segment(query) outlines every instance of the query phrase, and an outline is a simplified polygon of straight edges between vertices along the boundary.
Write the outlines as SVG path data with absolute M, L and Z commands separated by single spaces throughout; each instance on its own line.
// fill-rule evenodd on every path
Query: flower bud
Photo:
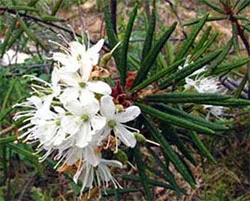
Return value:
M 115 158 L 123 163 L 127 163 L 128 159 L 127 154 L 123 151 L 119 149 L 118 150 L 115 154 L 114 153 Z

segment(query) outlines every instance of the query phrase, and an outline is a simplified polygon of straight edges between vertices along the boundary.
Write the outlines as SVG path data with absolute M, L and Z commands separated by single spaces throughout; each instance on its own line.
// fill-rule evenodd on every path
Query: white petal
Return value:
M 78 55 L 84 55 L 86 51 L 86 49 L 85 45 L 80 43 L 77 41 L 72 41 L 72 43 L 71 41 L 69 45 L 70 47 L 70 51 L 73 56 L 77 58 Z
M 61 145 L 64 140 L 65 140 L 66 134 L 62 129 L 59 129 L 57 132 L 56 139 L 55 137 L 53 145 L 56 146 L 60 146 L 60 143 Z
M 96 65 L 98 63 L 99 57 L 99 52 L 101 49 L 104 43 L 104 39 L 99 40 L 95 45 L 94 45 L 90 48 L 88 49 L 87 53 L 92 62 L 92 65 Z
M 119 132 L 120 133 L 114 133 L 117 134 L 118 137 L 126 146 L 131 147 L 133 148 L 136 144 L 136 139 L 133 133 L 126 129 L 122 124 L 119 124 L 116 126 Z
M 104 128 L 104 127 L 106 124 L 106 118 L 101 116 L 93 116 L 95 117 L 91 118 L 91 124 L 94 132 L 95 131 L 99 131 Z
M 136 106 L 131 106 L 127 108 L 126 107 L 125 111 L 118 113 L 115 115 L 115 120 L 122 123 L 128 122 L 135 119 L 141 112 L 140 108 Z
M 91 141 L 92 135 L 91 130 L 90 123 L 86 122 L 88 123 L 83 123 L 79 132 L 78 131 L 78 136 L 77 140 L 76 145 L 77 146 L 80 148 L 86 147 L 89 143 Z
M 90 58 L 84 58 L 79 62 L 80 68 L 81 79 L 84 81 L 88 81 L 90 77 L 93 67 L 93 65 L 89 59 Z
M 102 159 L 101 162 L 103 164 L 105 164 L 109 166 L 120 168 L 124 167 L 123 166 L 121 162 L 116 160 L 110 160 Z
M 68 116 L 64 116 L 61 121 L 61 125 L 63 129 L 66 133 L 69 133 L 73 135 L 79 131 L 80 127 L 80 125 L 76 123 L 76 121 L 75 117 L 74 117 L 70 115 L 66 115 Z
M 100 163 L 100 159 L 101 159 L 99 155 L 95 154 L 94 148 L 91 146 L 87 146 L 85 149 L 85 156 L 84 156 L 86 161 L 95 167 Z
M 79 96 L 79 92 L 78 88 L 72 87 L 68 87 L 68 89 L 67 87 L 59 97 L 59 99 L 63 104 L 67 104 L 67 103 L 72 101 L 73 100 L 77 100 L 77 99 Z
M 107 118 L 107 120 L 108 120 L 112 119 L 115 113 L 116 108 L 114 103 L 113 102 L 113 98 L 110 96 L 106 95 L 106 96 L 101 97 L 101 102 L 100 111 L 102 115 L 103 116 Z
M 67 110 L 68 111 L 74 115 L 82 117 L 81 116 L 84 114 L 86 114 L 85 109 L 81 102 L 80 102 L 77 100 L 71 100 L 71 101 L 66 103 L 64 106 Z
M 52 72 L 51 77 L 51 81 L 53 86 L 57 85 L 60 80 L 60 76 L 58 75 L 60 75 L 59 70 L 55 67 Z
M 83 105 L 87 105 L 93 103 L 94 101 L 96 105 L 96 102 L 98 105 L 98 102 L 96 98 L 95 99 L 95 94 L 87 89 L 86 88 L 82 88 L 81 90 L 80 88 L 80 95 L 79 97 L 80 101 Z
M 109 85 L 104 82 L 100 81 L 89 81 L 87 84 L 87 86 L 89 90 L 99 94 L 108 95 L 110 95 L 112 91 Z
M 60 77 L 61 81 L 68 85 L 68 86 L 79 87 L 80 87 L 79 84 L 82 80 L 79 74 L 77 73 L 70 73 L 62 72 L 61 74 L 60 72 Z

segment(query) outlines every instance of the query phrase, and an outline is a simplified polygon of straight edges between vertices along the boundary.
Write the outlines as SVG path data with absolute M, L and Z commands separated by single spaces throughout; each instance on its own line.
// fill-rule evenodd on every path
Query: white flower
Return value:
M 202 77 L 197 77 L 196 79 L 192 79 L 188 77 L 186 79 L 186 85 L 184 87 L 187 89 L 191 87 L 193 87 L 198 91 L 196 92 L 203 93 L 219 93 L 224 91 L 224 90 L 217 78 L 211 77 L 206 77 L 200 76 Z
M 194 88 L 198 93 L 225 93 L 225 90 L 217 78 L 211 76 L 207 77 L 202 76 L 204 75 L 198 75 L 201 73 L 205 71 L 205 67 L 204 67 L 197 71 L 196 71 L 191 75 L 185 78 L 186 85 L 185 83 L 184 88 L 186 89 L 190 89 Z M 207 118 L 211 114 L 218 118 L 222 115 L 225 109 L 223 106 L 217 106 L 207 105 L 203 105 L 205 109 L 209 110 Z M 193 79 L 190 77 L 194 77 Z
M 107 95 L 111 94 L 111 89 L 109 85 L 102 81 L 88 80 L 90 74 L 88 75 L 84 74 L 84 76 L 82 76 L 78 73 L 62 73 L 59 75 L 62 81 L 67 84 L 68 87 L 64 90 L 60 98 L 62 102 L 66 103 L 67 102 L 71 102 L 69 101 L 74 100 L 79 97 L 81 101 L 90 102 L 94 101 L 95 95 L 94 93 L 105 95 Z
M 225 108 L 226 107 L 221 106 L 205 105 L 204 104 L 204 108 L 208 110 L 209 111 L 207 117 L 208 118 L 210 114 L 214 115 L 215 117 L 219 118 L 223 115 Z
M 91 102 L 86 103 L 88 104 L 83 103 L 80 98 L 80 101 L 76 100 L 69 102 L 65 105 L 64 105 L 68 112 L 72 113 L 70 114 L 65 116 L 62 121 L 62 126 L 65 130 L 65 131 L 71 135 L 75 135 L 77 139 L 77 141 L 75 145 L 79 147 L 80 148 L 87 146 L 92 139 L 92 136 L 98 131 L 104 127 L 105 123 L 105 119 L 96 113 L 99 111 L 99 104 L 97 100 L 93 99 L 95 101 Z
M 127 128 L 131 129 L 132 130 L 137 130 L 135 129 L 127 126 L 122 123 L 124 123 L 134 120 L 140 113 L 141 112 L 138 106 L 131 106 L 125 109 L 124 111 L 120 112 L 116 112 L 116 108 L 115 104 L 114 104 L 111 96 L 103 96 L 101 99 L 101 107 L 100 109 L 101 115 L 105 117 L 107 121 L 106 125 L 103 130 L 103 132 L 104 136 L 105 136 L 109 135 L 112 130 L 116 136 L 114 137 L 118 137 L 125 145 L 130 147 L 134 147 L 136 143 L 136 139 L 133 133 L 128 130 Z
M 93 186 L 94 181 L 96 182 L 99 187 L 103 185 L 104 187 L 108 187 L 108 184 L 110 180 L 114 184 L 115 188 L 120 187 L 121 189 L 121 187 L 117 181 L 112 175 L 108 166 L 120 168 L 122 168 L 122 163 L 118 161 L 114 160 L 107 160 L 100 158 L 100 163 L 96 166 L 94 166 L 87 162 L 83 162 L 83 163 L 77 172 L 74 176 L 74 181 L 76 184 L 78 180 L 82 180 L 82 187 L 81 191 L 83 191 L 86 187 L 91 189 Z
M 68 42 L 69 47 L 68 49 L 58 44 L 65 52 L 66 53 L 59 53 L 61 52 L 54 53 L 52 58 L 62 64 L 62 69 L 66 72 L 75 72 L 79 69 L 81 74 L 90 74 L 91 71 L 93 66 L 96 65 L 99 59 L 99 52 L 101 49 L 105 40 L 101 39 L 96 44 L 89 48 L 84 45 L 84 44 L 77 41 L 73 41 L 69 43 Z

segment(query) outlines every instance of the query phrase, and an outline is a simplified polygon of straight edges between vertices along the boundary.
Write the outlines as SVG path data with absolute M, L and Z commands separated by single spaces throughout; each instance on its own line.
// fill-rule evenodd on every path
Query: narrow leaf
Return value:
M 133 150 L 134 158 L 135 156 L 135 161 L 137 165 L 139 176 L 142 186 L 144 190 L 146 200 L 151 201 L 153 198 L 152 193 L 149 187 L 148 183 L 148 179 L 145 173 L 145 168 L 143 163 L 142 158 L 139 147 L 137 145 Z
M 176 181 L 176 179 L 172 173 L 165 165 L 162 161 L 153 150 L 149 148 L 149 150 L 151 154 L 155 160 L 155 161 L 162 170 L 164 172 L 164 176 L 167 180 L 173 187 L 174 190 L 175 188 L 175 190 L 179 195 L 181 192 L 181 190 L 179 186 Z
M 23 20 L 18 14 L 17 17 L 17 18 L 20 23 L 20 25 L 25 32 L 30 38 L 32 40 L 38 44 L 44 49 L 46 49 L 46 48 L 42 42 L 32 33 Z
M 228 43 L 226 46 L 216 59 L 212 61 L 209 67 L 208 75 L 209 73 L 209 75 L 213 73 L 213 72 L 222 61 L 223 63 L 223 61 L 228 54 L 233 44 L 233 37 Z
M 154 125 L 150 123 L 149 119 L 147 119 L 144 115 L 144 121 L 145 125 L 149 130 L 153 137 L 161 144 L 162 148 L 163 149 L 165 150 L 165 154 L 167 155 L 169 159 L 173 164 L 177 170 L 189 184 L 193 187 L 195 186 L 195 182 L 193 179 L 193 178 L 187 170 L 185 166 L 182 162 L 178 156 L 163 136 L 157 129 Z
M 27 6 L 18 5 L 14 5 L 7 8 L 11 9 L 16 10 L 18 11 L 19 10 L 28 11 L 36 12 L 40 11 L 36 8 Z
M 217 32 L 213 34 L 210 39 L 206 42 L 205 43 L 200 50 L 195 53 L 191 58 L 194 62 L 195 61 L 203 55 L 204 52 L 205 54 L 205 52 L 213 43 L 216 39 L 219 34 L 218 32 Z
M 145 58 L 148 54 L 150 52 L 153 40 L 153 36 L 155 28 L 156 18 L 156 16 L 155 7 L 152 11 L 150 18 L 149 24 L 145 39 L 142 52 L 142 58 Z
M 185 21 L 183 24 L 183 26 L 188 26 L 199 23 L 201 19 L 193 19 L 191 20 Z M 224 17 L 208 17 L 206 21 L 208 22 L 211 21 L 218 21 L 225 20 L 228 18 L 226 17 L 222 16 Z
M 125 85 L 127 70 L 127 59 L 128 53 L 129 41 L 132 31 L 133 26 L 137 12 L 137 5 L 133 10 L 130 17 L 125 33 L 123 41 L 123 44 L 121 50 L 121 59 L 120 63 L 121 67 L 121 75 L 120 73 L 121 79 L 121 85 L 123 86 Z
M 133 92 L 137 90 L 143 89 L 144 88 L 150 84 L 154 82 L 160 80 L 158 79 L 162 78 L 168 74 L 169 74 L 175 70 L 177 69 L 177 67 L 181 65 L 185 60 L 186 59 L 183 59 L 174 63 L 168 67 L 166 67 L 159 71 L 154 74 L 140 84 L 133 88 L 132 90 Z
M 132 87 L 133 88 L 143 81 L 147 75 L 150 69 L 153 65 L 156 60 L 157 56 L 168 39 L 174 30 L 177 24 L 178 23 L 174 23 L 163 35 L 156 43 L 153 48 L 152 48 L 148 54 L 145 59 L 142 60 L 141 67 L 138 72 Z
M 53 7 L 51 14 L 53 16 L 55 16 L 57 12 L 62 4 L 64 0 L 59 0 L 55 3 L 57 4 Z
M 203 27 L 208 17 L 208 15 L 205 15 L 200 21 L 197 25 L 192 31 L 185 42 L 184 43 L 180 49 L 180 50 L 176 56 L 175 61 L 177 61 L 185 57 L 188 53 L 189 48 L 193 45 L 196 38 L 198 34 Z
M 215 4 L 207 0 L 199 0 L 214 10 L 221 14 L 225 14 L 223 10 Z
M 109 4 L 108 2 L 105 3 L 104 12 L 106 27 L 106 29 L 109 42 L 110 48 L 113 49 L 118 43 L 119 42 L 117 36 L 113 27 L 111 15 L 110 11 Z M 113 53 L 114 58 L 117 65 L 118 70 L 121 74 L 122 71 L 121 69 L 120 56 L 120 48 L 118 47 Z
M 250 61 L 250 59 L 246 58 L 241 58 L 239 59 L 238 59 L 234 61 L 229 63 L 223 64 L 219 66 L 213 71 L 213 75 L 218 75 L 222 73 L 230 71 L 234 69 L 242 66 L 246 64 Z
M 164 93 L 146 96 L 144 99 L 147 101 L 151 101 L 161 103 L 203 103 L 207 101 L 213 101 L 215 100 L 220 101 L 231 98 L 230 96 L 226 96 L 218 94 L 210 93 L 194 93 L 188 92 L 190 93 L 178 92 L 173 92 L 171 93 Z
M 157 186 L 162 187 L 169 189 L 172 189 L 171 185 L 161 182 L 156 180 L 148 179 L 148 183 L 153 186 Z M 128 180 L 130 180 L 136 182 L 140 182 L 140 178 L 134 175 L 122 175 L 122 178 Z
M 189 114 L 186 112 L 179 109 L 174 108 L 163 104 L 158 104 L 157 103 L 156 108 L 163 112 L 167 112 L 169 114 L 182 118 L 186 120 L 188 120 L 197 124 L 201 126 L 209 128 L 216 131 L 224 131 L 228 129 L 228 128 L 223 125 L 218 124 L 214 123 L 211 122 L 204 119 L 200 117 Z
M 196 123 L 179 117 L 169 114 L 165 113 L 154 108 L 153 107 L 142 104 L 137 103 L 137 104 L 143 112 L 158 119 L 174 125 L 191 130 L 195 130 L 195 131 L 207 134 L 213 134 L 214 132 L 214 131 L 206 127 L 204 127 Z
M 209 151 L 200 139 L 197 133 L 195 132 L 191 132 L 190 135 L 191 133 L 191 137 L 194 143 L 194 144 L 203 155 L 214 163 L 216 163 L 216 161 Z
M 174 82 L 175 84 L 177 83 L 181 80 L 185 78 L 193 73 L 197 70 L 201 68 L 205 65 L 212 61 L 214 59 L 220 54 L 221 50 L 217 51 L 214 51 L 216 52 L 212 53 L 206 57 L 202 58 L 195 62 L 190 64 L 186 67 L 180 70 L 175 73 L 171 74 L 160 86 L 161 89 L 166 88 L 173 84 Z
M 160 129 L 163 130 L 164 130 L 164 136 L 168 141 L 169 143 L 173 143 L 178 149 L 186 159 L 187 159 L 194 165 L 196 165 L 196 162 L 190 151 L 185 145 L 184 143 L 179 136 L 176 130 L 173 126 L 168 123 L 162 121 L 159 126 Z
M 207 40 L 209 35 L 210 35 L 210 32 L 212 28 L 210 25 L 203 34 L 202 33 L 201 39 L 200 39 L 192 52 L 192 54 L 193 54 L 200 50 L 203 46 Z
M 236 9 L 236 12 L 239 13 L 245 9 L 250 3 L 250 0 L 245 0 L 243 1 L 239 4 L 238 5 Z
M 19 146 L 15 144 L 9 143 L 11 144 L 7 144 L 7 148 L 8 147 L 10 148 L 18 154 L 21 154 L 27 157 L 28 158 L 32 159 L 36 159 L 37 161 L 38 157 L 38 156 L 23 148 L 22 148 Z
M 16 80 L 14 79 L 12 79 L 8 90 L 5 96 L 1 109 L 1 111 L 4 111 L 6 107 L 13 90 L 16 83 Z M 1 115 L 3 113 L 1 112 L 0 112 Z
M 9 136 L 11 137 L 0 138 L 0 144 L 3 144 L 15 141 L 17 138 L 17 136 Z

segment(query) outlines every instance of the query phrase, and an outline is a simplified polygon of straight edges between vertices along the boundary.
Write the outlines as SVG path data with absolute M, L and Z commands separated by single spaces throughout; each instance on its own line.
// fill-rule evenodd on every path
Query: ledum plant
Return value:
M 233 44 L 233 39 L 229 40 L 225 46 L 215 50 L 211 51 L 211 48 L 218 37 L 218 33 L 213 33 L 210 27 L 204 27 L 205 23 L 212 18 L 206 15 L 196 21 L 185 40 L 180 45 L 175 48 L 169 48 L 173 44 L 169 39 L 176 29 L 177 23 L 175 22 L 159 35 L 156 30 L 156 10 L 153 8 L 148 24 L 142 50 L 140 54 L 135 56 L 130 53 L 130 37 L 133 33 L 133 29 L 137 15 L 137 7 L 135 7 L 131 13 L 125 32 L 121 38 L 116 34 L 112 21 L 111 13 L 107 4 L 105 10 L 105 19 L 109 44 L 111 49 L 121 42 L 118 48 L 112 53 L 119 72 L 119 86 L 122 90 L 126 100 L 130 101 L 139 106 L 142 112 L 139 119 L 135 120 L 134 125 L 140 130 L 144 137 L 153 141 L 159 143 L 159 147 L 147 143 L 142 144 L 138 143 L 135 148 L 131 149 L 128 153 L 129 160 L 135 162 L 138 170 L 138 176 L 132 175 L 122 175 L 123 179 L 141 183 L 146 200 L 151 201 L 153 198 L 153 189 L 158 186 L 176 191 L 179 195 L 184 192 L 183 188 L 176 182 L 176 173 L 178 172 L 182 177 L 191 187 L 195 187 L 196 183 L 191 171 L 190 166 L 198 164 L 190 149 L 190 145 L 202 156 L 215 163 L 215 160 L 201 140 L 201 135 L 222 135 L 228 131 L 231 127 L 224 124 L 222 119 L 216 117 L 216 121 L 209 120 L 205 114 L 204 107 L 220 109 L 247 106 L 250 102 L 247 100 L 234 98 L 226 94 L 223 89 L 220 93 L 216 93 L 213 87 L 210 88 L 204 83 L 212 79 L 215 83 L 219 76 L 223 75 L 238 67 L 245 65 L 249 60 L 246 58 L 240 58 L 233 62 L 225 62 Z M 136 189 L 125 189 L 116 191 L 117 200 L 119 200 L 119 193 L 125 192 L 132 192 Z M 150 156 L 151 162 L 144 162 Z M 162 53 L 162 49 L 166 50 L 167 54 Z M 189 83 L 193 87 L 186 87 Z M 203 110 L 199 114 L 197 110 Z M 176 172 L 173 171 L 173 166 Z

